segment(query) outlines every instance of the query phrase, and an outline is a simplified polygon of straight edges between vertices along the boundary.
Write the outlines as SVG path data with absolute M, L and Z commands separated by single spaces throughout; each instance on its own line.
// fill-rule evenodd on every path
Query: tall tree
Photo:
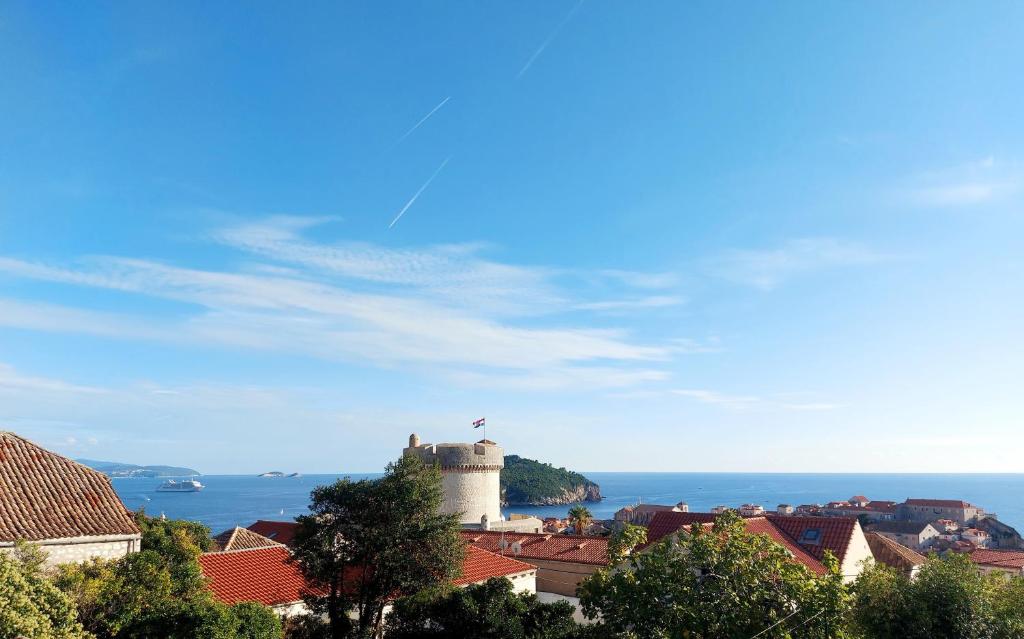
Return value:
M 345 637 L 349 631 L 349 611 L 355 612 L 355 631 L 358 637 L 378 633 L 382 625 L 384 606 L 393 599 L 447 582 L 458 576 L 465 552 L 457 516 L 440 514 L 443 495 L 440 470 L 412 456 L 405 456 L 388 466 L 382 479 L 354 481 L 345 479 L 315 489 L 311 494 L 310 515 L 300 516 L 294 556 L 304 574 L 317 587 L 308 594 L 307 601 L 315 612 L 326 614 L 334 639 Z
M 575 534 L 584 534 L 586 530 L 594 519 L 589 509 L 581 504 L 577 504 L 570 508 L 568 512 L 568 516 L 574 528 Z
M 676 539 L 670 537 L 628 557 L 621 567 L 599 571 L 580 586 L 581 603 L 587 615 L 599 619 L 611 636 L 653 638 L 686 637 L 693 639 L 747 639 L 755 635 L 762 639 L 803 638 L 838 639 L 846 636 L 842 620 L 848 608 L 847 594 L 835 560 L 829 559 L 829 574 L 819 578 L 794 560 L 788 551 L 766 536 L 749 534 L 738 514 L 721 515 L 711 527 L 693 526 L 692 532 L 681 532 Z

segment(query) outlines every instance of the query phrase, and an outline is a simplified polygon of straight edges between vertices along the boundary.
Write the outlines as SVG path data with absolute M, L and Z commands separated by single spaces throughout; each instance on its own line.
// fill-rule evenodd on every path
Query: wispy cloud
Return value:
M 26 375 L 19 373 L 14 367 L 0 362 L 0 394 L 15 392 L 29 391 L 48 394 L 53 393 L 93 394 L 105 392 L 101 388 L 73 384 L 60 380 Z
M 834 268 L 869 265 L 894 259 L 894 256 L 884 254 L 859 244 L 835 238 L 820 237 L 816 238 L 804 238 L 791 240 L 776 248 L 764 249 L 732 250 L 705 261 L 704 266 L 709 273 L 720 278 L 766 291 L 775 289 L 788 279 L 805 273 Z
M 703 389 L 676 389 L 669 392 L 673 394 L 693 399 L 702 403 L 718 405 L 733 408 L 744 408 L 761 401 L 759 397 L 753 396 L 749 396 L 731 395 L 715 391 Z
M 1024 177 L 1021 173 L 990 156 L 980 160 L 945 169 L 922 173 L 907 180 L 910 183 L 901 190 L 903 197 L 911 203 L 922 207 L 961 207 L 991 203 L 1009 196 L 1018 191 L 1024 181 Z
M 549 34 L 537 49 L 533 53 L 521 69 L 517 75 L 517 79 L 522 77 L 530 68 L 552 42 L 558 34 L 574 16 L 583 5 L 584 0 L 579 0 L 574 6 Z
M 438 176 L 448 163 L 451 158 L 449 157 L 444 159 L 437 169 L 406 203 L 391 222 L 388 227 L 389 230 L 399 221 L 406 212 L 416 201 L 420 196 L 430 185 L 434 179 Z
M 418 129 L 448 102 L 451 98 L 450 96 L 446 97 L 430 111 L 403 135 L 399 139 L 396 143 L 396 146 L 402 142 Z
M 530 308 L 530 301 L 560 298 L 546 270 L 490 262 L 475 255 L 479 248 L 467 245 L 399 251 L 364 244 L 336 246 L 307 241 L 297 234 L 311 222 L 278 219 L 224 230 L 212 235 L 220 242 L 247 252 L 291 264 L 294 269 L 205 270 L 169 265 L 146 260 L 112 257 L 90 258 L 69 266 L 0 258 L 0 271 L 17 277 L 115 291 L 131 297 L 150 297 L 182 303 L 177 312 L 154 317 L 102 311 L 0 297 L 0 324 L 26 329 L 92 334 L 104 337 L 275 351 L 325 359 L 407 368 L 476 384 L 485 377 L 489 384 L 529 387 L 563 387 L 567 384 L 618 386 L 664 378 L 660 365 L 679 353 L 671 344 L 655 345 L 639 343 L 625 330 L 584 328 L 536 321 L 545 309 Z M 491 287 L 516 299 L 498 314 L 472 296 Z M 617 301 L 590 300 L 594 312 L 622 305 Z M 555 313 L 581 305 L 574 300 L 554 304 L 548 312 Z M 671 300 L 641 301 L 641 305 L 664 305 Z

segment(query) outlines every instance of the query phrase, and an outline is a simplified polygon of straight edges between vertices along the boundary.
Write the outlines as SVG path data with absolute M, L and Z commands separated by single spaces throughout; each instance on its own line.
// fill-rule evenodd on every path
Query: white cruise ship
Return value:
M 172 479 L 165 482 L 156 489 L 159 492 L 197 492 L 203 489 L 204 486 L 198 481 L 193 479 L 185 480 L 179 482 Z

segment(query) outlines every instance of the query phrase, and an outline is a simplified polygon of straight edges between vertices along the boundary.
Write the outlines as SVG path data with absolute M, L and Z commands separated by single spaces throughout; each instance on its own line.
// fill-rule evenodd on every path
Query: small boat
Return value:
M 159 492 L 197 492 L 203 489 L 205 487 L 198 481 L 193 479 L 185 480 L 179 482 L 172 479 L 165 482 L 156 489 Z

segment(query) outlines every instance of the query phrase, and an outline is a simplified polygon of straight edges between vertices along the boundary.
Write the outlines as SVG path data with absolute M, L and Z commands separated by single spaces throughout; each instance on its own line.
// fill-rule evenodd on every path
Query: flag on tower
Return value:
M 478 428 L 485 425 L 485 418 L 480 418 L 480 419 L 473 421 L 472 424 L 474 428 Z

